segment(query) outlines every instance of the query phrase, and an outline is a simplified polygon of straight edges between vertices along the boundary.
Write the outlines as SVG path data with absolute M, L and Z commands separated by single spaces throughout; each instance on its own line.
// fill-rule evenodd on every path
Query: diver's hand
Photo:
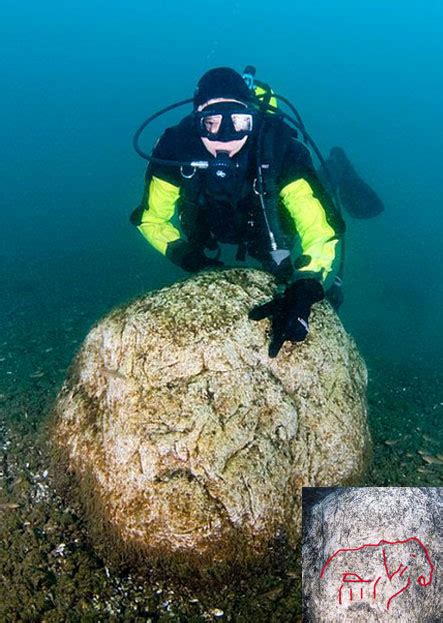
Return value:
M 223 262 L 215 258 L 207 257 L 200 248 L 196 248 L 184 240 L 176 240 L 167 245 L 166 255 L 172 262 L 188 272 L 196 272 L 203 269 L 213 267 L 220 267 L 224 265 Z
M 305 339 L 309 331 L 308 321 L 312 305 L 324 298 L 324 291 L 322 285 L 316 279 L 300 279 L 287 287 L 283 294 L 262 305 L 255 307 L 249 314 L 250 319 L 257 321 L 267 317 L 271 318 L 272 330 L 271 342 L 268 351 L 271 358 L 276 357 L 285 341 L 300 342 Z

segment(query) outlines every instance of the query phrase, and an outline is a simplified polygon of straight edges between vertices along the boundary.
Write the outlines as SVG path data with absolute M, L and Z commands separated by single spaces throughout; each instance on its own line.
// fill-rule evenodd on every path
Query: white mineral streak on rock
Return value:
M 438 488 L 411 488 L 387 487 L 383 488 L 352 488 L 335 491 L 314 506 L 303 538 L 303 568 L 304 622 L 309 623 L 349 623 L 381 621 L 400 623 L 432 623 L 442 620 L 441 543 L 442 498 Z
M 270 298 L 275 290 L 272 278 L 256 270 L 232 270 L 203 274 L 141 298 L 109 314 L 92 329 L 82 347 L 61 392 L 55 410 L 54 440 L 79 482 L 95 481 L 95 489 L 82 488 L 87 508 L 100 507 L 121 540 L 160 555 L 178 551 L 197 555 L 205 553 L 218 559 L 241 554 L 237 546 L 229 553 L 235 531 L 242 530 L 241 542 L 244 553 L 262 552 L 275 534 L 283 529 L 294 543 L 300 528 L 300 486 L 333 485 L 355 480 L 363 471 L 369 443 L 366 416 L 366 370 L 354 344 L 327 302 L 315 305 L 308 339 L 303 344 L 286 344 L 276 359 L 268 359 L 269 321 L 251 322 L 247 313 L 253 306 Z

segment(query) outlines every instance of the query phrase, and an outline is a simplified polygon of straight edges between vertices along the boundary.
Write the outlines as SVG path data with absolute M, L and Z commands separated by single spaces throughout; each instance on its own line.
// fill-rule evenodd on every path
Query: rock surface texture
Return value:
M 442 620 L 441 543 L 442 501 L 441 490 L 433 488 L 374 487 L 337 490 L 315 505 L 304 527 L 303 550 L 303 620 L 308 623 L 363 622 L 430 623 Z
M 53 435 L 59 467 L 74 475 L 92 528 L 116 549 L 129 548 L 165 559 L 183 556 L 188 563 L 240 560 L 263 553 L 277 534 L 285 533 L 293 543 L 299 535 L 301 522 L 300 495 L 302 486 L 332 485 L 356 481 L 364 470 L 370 443 L 366 417 L 366 368 L 353 342 L 326 301 L 314 307 L 309 337 L 303 344 L 285 344 L 277 358 L 268 359 L 269 321 L 250 322 L 247 312 L 254 306 L 271 298 L 275 292 L 274 280 L 260 270 L 236 269 L 204 273 L 165 289 L 147 295 L 109 314 L 90 331 L 70 370 L 55 407 Z

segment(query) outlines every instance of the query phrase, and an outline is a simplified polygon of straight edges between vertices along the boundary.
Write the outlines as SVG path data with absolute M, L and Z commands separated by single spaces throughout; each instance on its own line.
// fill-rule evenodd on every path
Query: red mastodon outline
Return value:
M 420 575 L 417 579 L 418 584 L 424 587 L 429 585 L 432 581 L 434 566 L 431 561 L 428 550 L 418 537 L 411 537 L 405 540 L 389 541 L 383 539 L 376 543 L 368 543 L 358 547 L 348 548 L 341 548 L 331 555 L 323 566 L 319 576 L 322 580 L 327 567 L 335 557 L 344 552 L 356 552 L 368 547 L 379 547 L 383 545 L 392 545 L 403 544 L 414 541 L 423 549 L 430 570 L 428 582 L 424 575 Z M 400 578 L 405 572 L 408 567 L 400 563 L 399 567 L 391 573 L 389 573 L 387 565 L 386 553 L 384 548 L 382 548 L 383 562 L 384 568 L 387 576 L 390 581 L 398 573 Z M 351 571 L 347 571 L 342 574 L 342 582 L 371 583 L 375 580 L 367 580 L 362 578 L 356 573 Z M 411 581 L 409 577 L 407 584 L 400 590 L 389 598 L 387 605 L 387 609 L 389 609 L 391 601 L 396 597 L 409 588 Z M 376 599 L 376 589 L 381 576 L 374 581 L 373 594 L 373 598 Z M 342 604 L 341 595 L 343 584 L 339 588 L 338 597 L 339 603 Z M 363 590 L 361 587 L 360 592 L 360 599 L 363 599 Z M 350 589 L 350 599 L 352 602 L 353 596 L 352 589 Z

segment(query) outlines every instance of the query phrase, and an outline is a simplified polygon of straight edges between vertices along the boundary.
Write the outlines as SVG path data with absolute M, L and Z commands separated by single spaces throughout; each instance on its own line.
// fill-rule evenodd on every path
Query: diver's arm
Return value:
M 270 357 L 276 357 L 285 341 L 302 342 L 309 333 L 309 319 L 312 306 L 325 298 L 323 283 L 331 270 L 335 255 L 335 249 L 339 235 L 343 232 L 343 222 L 339 215 L 333 214 L 333 220 L 327 216 L 324 206 L 327 200 L 325 194 L 319 186 L 308 150 L 297 141 L 290 141 L 284 160 L 284 168 L 280 181 L 280 196 L 284 205 L 293 221 L 301 240 L 302 256 L 294 263 L 298 271 L 295 281 L 288 285 L 283 294 L 251 310 L 249 315 L 252 320 L 260 320 L 268 316 L 271 320 L 271 340 L 268 353 Z
M 317 273 L 323 283 L 331 269 L 335 256 L 335 248 L 338 240 L 336 233 L 326 218 L 326 213 L 320 201 L 316 198 L 310 185 L 305 179 L 301 178 L 286 185 L 280 192 L 283 203 L 293 220 L 300 238 L 304 264 L 296 267 L 302 272 Z
M 180 193 L 180 188 L 168 182 L 157 177 L 153 176 L 149 183 L 148 191 L 145 198 L 146 204 L 142 213 L 140 222 L 138 229 L 150 244 L 157 250 L 165 256 L 168 244 L 172 242 L 180 239 L 180 233 L 177 228 L 172 225 L 171 221 L 175 212 L 175 205 Z
M 195 272 L 206 268 L 222 266 L 222 262 L 215 258 L 209 258 L 205 256 L 202 249 L 196 248 L 187 241 L 182 239 L 179 231 L 171 222 L 175 212 L 175 205 L 180 193 L 180 188 L 160 178 L 152 176 L 146 196 L 146 206 L 142 213 L 138 229 L 151 245 L 175 264 L 189 272 Z
M 335 247 L 337 240 L 334 229 L 328 224 L 325 211 L 319 200 L 315 198 L 312 188 L 305 179 L 300 178 L 285 185 L 280 193 L 283 203 L 294 222 L 300 237 L 304 262 L 295 263 L 298 273 L 294 282 L 288 285 L 283 294 L 251 310 L 249 317 L 258 321 L 266 317 L 271 318 L 271 340 L 268 352 L 270 357 L 276 357 L 285 341 L 302 342 L 309 333 L 309 319 L 312 306 L 324 298 L 323 282 L 331 268 L 335 255 Z

